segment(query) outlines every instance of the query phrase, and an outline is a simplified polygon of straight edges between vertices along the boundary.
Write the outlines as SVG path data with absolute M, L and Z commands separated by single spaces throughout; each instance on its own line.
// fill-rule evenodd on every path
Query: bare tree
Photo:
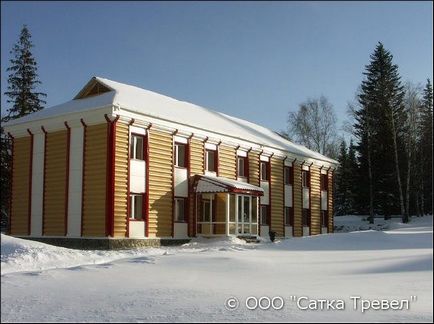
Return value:
M 310 99 L 300 104 L 297 112 L 290 112 L 288 116 L 288 136 L 294 141 L 307 147 L 308 148 L 330 157 L 336 158 L 338 151 L 338 142 L 336 116 L 332 106 L 326 97 L 322 96 L 320 98 Z

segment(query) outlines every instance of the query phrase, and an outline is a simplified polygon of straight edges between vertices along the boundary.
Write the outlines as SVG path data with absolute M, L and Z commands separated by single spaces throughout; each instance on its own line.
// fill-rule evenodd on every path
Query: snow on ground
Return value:
M 433 318 L 432 307 L 432 217 L 414 218 L 410 224 L 401 224 L 398 219 L 391 220 L 387 231 L 370 230 L 326 235 L 252 244 L 236 239 L 199 239 L 179 247 L 148 248 L 119 251 L 90 251 L 72 250 L 1 235 L 1 322 L 30 321 L 124 321 L 130 322 L 217 321 L 290 321 L 374 321 L 431 322 Z M 360 296 L 365 300 L 386 299 L 408 299 L 413 295 L 417 297 L 408 310 L 368 310 L 362 314 L 360 307 L 354 311 L 350 296 Z M 342 299 L 345 303 L 345 310 L 300 310 L 290 296 L 333 300 Z M 244 303 L 249 296 L 283 297 L 284 304 L 281 310 L 249 310 Z M 225 300 L 236 296 L 240 306 L 234 310 L 225 309 Z

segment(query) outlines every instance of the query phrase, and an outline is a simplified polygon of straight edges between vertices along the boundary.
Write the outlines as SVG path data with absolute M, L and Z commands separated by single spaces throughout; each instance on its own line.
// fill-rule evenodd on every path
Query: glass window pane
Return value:
M 176 165 L 180 167 L 184 167 L 186 166 L 185 164 L 186 146 L 182 144 L 176 144 L 177 148 L 176 153 L 177 153 L 176 160 Z
M 257 200 L 259 200 L 255 197 L 252 197 L 252 223 L 256 223 L 257 221 Z
M 249 223 L 250 219 L 249 210 L 250 212 L 250 197 L 246 196 L 244 196 L 244 221 L 245 223 Z
M 204 202 L 203 200 L 203 221 L 208 222 L 210 221 L 210 202 L 209 200 L 205 200 Z
M 230 222 L 235 222 L 235 195 L 231 194 L 230 197 Z
M 143 145 L 144 145 L 143 141 L 143 137 L 139 136 L 137 136 L 136 139 L 135 156 L 136 159 L 143 160 L 144 158 Z
M 175 220 L 178 221 L 185 221 L 185 203 L 184 199 L 175 199 Z
M 242 222 L 242 196 L 238 196 L 238 222 Z
M 216 168 L 215 167 L 215 151 L 209 150 L 207 152 L 207 170 L 213 172 L 215 172 Z
M 238 176 L 243 177 L 245 176 L 245 161 L 244 157 L 238 157 Z
M 133 205 L 132 203 L 133 209 L 133 213 L 132 218 L 137 219 L 142 219 L 143 217 L 142 213 L 143 207 L 143 196 L 141 195 L 133 195 L 132 197 L 133 201 Z

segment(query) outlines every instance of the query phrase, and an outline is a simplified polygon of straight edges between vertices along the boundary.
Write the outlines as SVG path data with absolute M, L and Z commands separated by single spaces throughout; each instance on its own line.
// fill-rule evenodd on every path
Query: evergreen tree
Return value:
M 419 162 L 421 164 L 422 172 L 422 214 L 431 213 L 432 215 L 432 194 L 433 186 L 432 188 L 433 174 L 432 170 L 433 162 L 433 144 L 432 140 L 433 136 L 433 92 L 430 80 L 428 79 L 425 87 L 423 91 L 423 97 L 420 112 L 420 126 L 419 148 L 421 153 L 420 156 L 421 158 Z
M 28 28 L 24 25 L 21 31 L 18 41 L 10 52 L 12 56 L 10 60 L 10 66 L 6 71 L 10 73 L 7 82 L 7 90 L 4 94 L 8 97 L 7 103 L 12 105 L 7 111 L 6 115 L 1 118 L 2 124 L 12 119 L 19 118 L 42 109 L 45 102 L 42 98 L 46 97 L 46 94 L 36 90 L 37 86 L 41 84 L 38 78 L 36 61 L 31 51 L 33 46 Z M 1 141 L 1 182 L 0 186 L 1 190 L 1 206 L 2 218 L 8 208 L 8 204 L 10 193 L 10 185 L 11 147 L 9 138 L 4 132 L 3 128 L 1 127 L 0 137 Z
M 348 150 L 347 161 L 347 168 L 348 174 L 347 172 L 348 181 L 347 179 L 348 187 L 347 199 L 348 201 L 348 213 L 353 214 L 357 213 L 356 202 L 358 183 L 355 175 L 358 174 L 358 166 L 356 154 L 356 148 L 351 138 L 350 143 Z
M 399 213 L 404 217 L 405 213 L 402 174 L 400 166 L 405 158 L 403 137 L 404 133 L 405 116 L 403 102 L 404 93 L 398 72 L 398 66 L 392 63 L 393 56 L 379 43 L 370 57 L 371 61 L 366 67 L 364 74 L 365 78 L 362 82 L 358 100 L 361 108 L 355 112 L 356 117 L 355 132 L 358 142 L 356 147 L 359 155 L 360 174 L 361 186 L 367 185 L 368 192 L 360 192 L 361 201 L 369 201 L 369 207 L 370 220 L 372 223 L 374 214 L 378 212 L 388 217 L 393 213 Z M 367 194 L 369 200 L 364 199 Z
M 345 139 L 341 141 L 339 153 L 338 157 L 339 167 L 336 173 L 335 190 L 335 211 L 336 215 L 343 215 L 347 214 L 347 182 L 346 184 L 347 178 L 347 151 Z

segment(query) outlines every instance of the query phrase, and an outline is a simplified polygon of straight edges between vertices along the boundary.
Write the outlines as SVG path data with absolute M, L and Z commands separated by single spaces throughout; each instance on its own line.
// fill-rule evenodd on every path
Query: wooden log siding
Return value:
M 260 172 L 259 157 L 259 153 L 254 152 L 250 151 L 248 154 L 249 174 L 249 182 L 254 185 L 258 186 L 260 185 L 259 178 Z
M 294 199 L 293 203 L 294 209 L 294 223 L 293 232 L 295 237 L 302 237 L 302 185 L 301 166 L 299 163 L 295 162 L 293 165 L 294 176 L 293 195 Z
M 225 177 L 231 179 L 236 179 L 236 162 L 237 164 L 236 156 L 236 152 L 235 148 L 234 148 L 221 144 L 219 148 L 219 176 Z
M 328 171 L 328 189 L 327 187 L 328 193 L 328 233 L 332 233 L 334 229 L 334 224 L 333 197 L 333 178 L 334 172 L 332 171 Z
M 204 145 L 202 141 L 192 138 L 190 141 L 190 177 L 189 182 L 190 186 L 189 191 L 190 189 L 189 213 L 188 218 L 189 216 L 189 230 L 192 236 L 195 232 L 194 216 L 195 202 L 195 196 L 193 192 L 191 192 L 193 183 L 192 182 L 194 175 L 199 174 L 199 175 L 203 174 L 204 166 Z
M 67 169 L 67 131 L 65 130 L 46 134 L 45 171 L 44 196 L 43 227 L 43 234 L 49 236 L 65 236 L 65 217 L 66 195 L 67 172 L 70 172 Z
M 86 133 L 86 143 L 84 149 L 84 160 L 83 195 L 82 236 L 93 236 L 99 237 L 106 236 L 106 201 L 108 189 L 106 185 L 107 179 L 107 123 L 97 125 L 87 126 Z
M 12 187 L 11 210 L 11 225 L 10 230 L 12 235 L 27 235 L 29 230 L 29 211 L 30 199 L 29 195 L 30 179 L 31 173 L 30 175 L 31 147 L 31 136 L 27 136 L 20 138 L 15 138 L 13 141 L 13 172 Z
M 173 194 L 172 190 L 173 166 L 173 142 L 172 135 L 161 131 L 151 129 L 149 131 L 149 220 L 149 237 L 170 237 L 172 234 L 172 212 Z
M 270 180 L 271 204 L 271 230 L 275 232 L 277 236 L 284 236 L 283 217 L 284 219 L 284 200 L 283 179 L 284 181 L 283 172 L 283 160 L 275 157 L 270 158 L 271 169 Z
M 310 198 L 311 214 L 311 221 L 310 234 L 313 235 L 321 234 L 321 199 L 320 176 L 320 169 L 313 165 L 310 168 L 310 186 L 311 194 Z
M 118 121 L 116 124 L 115 145 L 114 190 L 114 237 L 125 237 L 127 225 L 126 220 L 128 205 L 128 199 L 127 195 L 128 189 L 128 170 L 129 130 L 128 125 Z

